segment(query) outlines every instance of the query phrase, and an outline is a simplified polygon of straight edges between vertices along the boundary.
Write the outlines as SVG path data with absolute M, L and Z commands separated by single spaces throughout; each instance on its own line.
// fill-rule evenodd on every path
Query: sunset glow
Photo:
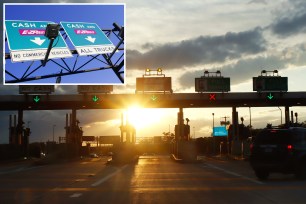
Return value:
M 149 109 L 143 108 L 136 106 L 132 106 L 134 107 L 130 107 L 127 112 L 128 121 L 133 125 L 134 125 L 137 130 L 143 129 L 155 125 L 161 120 L 163 115 L 164 115 L 163 111 L 159 109 Z

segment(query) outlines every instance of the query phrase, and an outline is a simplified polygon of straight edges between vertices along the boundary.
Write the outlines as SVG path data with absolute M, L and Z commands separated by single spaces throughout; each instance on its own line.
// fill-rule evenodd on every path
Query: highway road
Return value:
M 263 182 L 256 179 L 247 161 L 223 160 L 204 158 L 202 163 L 191 164 L 174 162 L 167 156 L 141 156 L 137 163 L 119 166 L 113 165 L 106 165 L 107 157 L 97 158 L 89 158 L 67 163 L 52 164 L 40 166 L 33 166 L 26 163 L 13 166 L 0 166 L 0 203 L 50 203 L 54 204 L 61 203 L 67 204 L 72 203 L 155 203 L 182 203 L 186 204 L 203 203 L 306 203 L 306 181 L 298 181 L 291 175 L 272 174 L 270 179 Z

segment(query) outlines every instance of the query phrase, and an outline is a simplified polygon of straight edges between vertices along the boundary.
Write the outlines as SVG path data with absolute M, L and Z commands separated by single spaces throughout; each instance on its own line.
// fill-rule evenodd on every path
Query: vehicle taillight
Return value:
M 293 147 L 292 145 L 287 145 L 287 149 L 288 151 L 292 151 Z
M 250 145 L 250 152 L 252 153 L 254 148 L 254 144 L 252 142 Z

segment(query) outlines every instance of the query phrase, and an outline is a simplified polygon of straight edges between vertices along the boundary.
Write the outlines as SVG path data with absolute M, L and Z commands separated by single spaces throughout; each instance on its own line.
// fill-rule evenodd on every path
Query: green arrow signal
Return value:
M 97 102 L 99 99 L 100 98 L 95 95 L 92 99 L 94 102 Z
M 153 101 L 156 101 L 158 97 L 154 95 L 151 97 L 152 102 Z
M 32 99 L 37 103 L 38 103 L 40 99 L 40 97 L 39 96 L 36 96 Z
M 272 100 L 274 96 L 273 96 L 271 92 L 267 97 L 269 100 Z

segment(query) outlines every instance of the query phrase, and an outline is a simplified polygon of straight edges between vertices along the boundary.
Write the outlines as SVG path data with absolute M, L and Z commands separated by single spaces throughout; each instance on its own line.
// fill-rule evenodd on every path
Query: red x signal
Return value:
M 211 101 L 215 101 L 216 99 L 216 94 L 209 94 L 209 100 Z

